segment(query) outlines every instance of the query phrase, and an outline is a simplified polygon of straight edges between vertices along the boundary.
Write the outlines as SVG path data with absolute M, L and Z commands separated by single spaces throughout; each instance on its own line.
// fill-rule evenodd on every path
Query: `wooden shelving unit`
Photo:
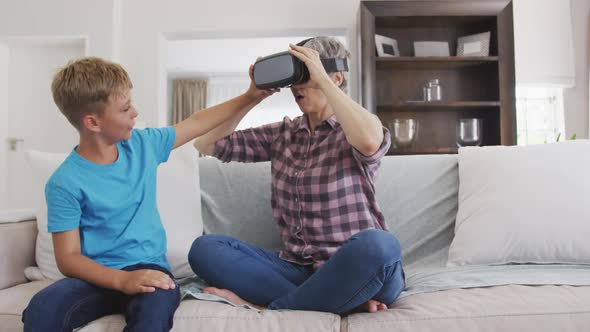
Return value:
M 419 110 L 437 110 L 466 109 L 491 108 L 500 107 L 500 101 L 451 101 L 453 102 L 435 101 L 426 102 L 422 101 L 408 101 L 389 105 L 378 105 L 378 111 L 392 110 L 401 112 L 405 111 L 409 112 Z
M 376 57 L 376 66 L 380 69 L 393 69 L 397 68 L 416 69 L 445 69 L 460 68 L 479 65 L 489 63 L 498 63 L 498 56 L 478 57 L 406 57 Z
M 483 145 L 511 145 L 516 143 L 516 128 L 514 78 L 514 54 L 511 0 L 404 1 L 361 1 L 361 36 L 362 102 L 365 107 L 378 115 L 384 124 L 390 127 L 393 119 L 413 118 L 419 122 L 416 139 L 410 147 L 392 147 L 388 154 L 457 153 L 456 134 L 458 120 L 462 118 L 483 118 Z M 463 36 L 491 31 L 490 51 L 488 56 L 455 56 L 458 38 Z M 448 41 L 452 57 L 414 57 L 413 41 Z M 397 40 L 401 57 L 376 57 L 374 34 L 387 36 Z M 432 78 L 440 81 L 443 97 L 440 102 L 423 102 L 422 88 Z

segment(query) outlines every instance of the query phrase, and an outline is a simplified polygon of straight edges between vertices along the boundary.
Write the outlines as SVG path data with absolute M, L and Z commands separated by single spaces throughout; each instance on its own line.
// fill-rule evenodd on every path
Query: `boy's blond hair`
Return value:
M 91 114 L 95 114 L 100 115 L 108 102 L 110 97 L 127 93 L 132 87 L 131 81 L 127 73 L 123 67 L 118 64 L 96 57 L 87 57 L 69 63 L 55 74 L 51 87 L 54 101 L 60 110 L 68 120 L 76 129 L 80 130 L 82 126 L 82 119 L 84 115 Z

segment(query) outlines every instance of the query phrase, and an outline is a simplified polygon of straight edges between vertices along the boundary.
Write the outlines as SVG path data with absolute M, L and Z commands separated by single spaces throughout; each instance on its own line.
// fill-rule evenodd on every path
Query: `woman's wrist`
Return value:
M 253 103 L 257 104 L 263 100 L 265 98 L 261 96 L 257 96 L 255 92 L 248 91 L 243 94 L 243 95 L 249 103 Z
M 326 76 L 318 81 L 318 83 L 317 83 L 319 87 L 323 92 L 327 92 L 330 89 L 334 89 L 341 90 L 331 78 L 330 76 Z

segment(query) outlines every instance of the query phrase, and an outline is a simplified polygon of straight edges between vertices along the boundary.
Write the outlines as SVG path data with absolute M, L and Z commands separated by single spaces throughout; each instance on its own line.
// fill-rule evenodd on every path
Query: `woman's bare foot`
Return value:
M 376 300 L 372 299 L 357 308 L 357 311 L 373 313 L 383 310 L 384 310 L 388 309 L 386 305 Z
M 229 301 L 234 304 L 239 305 L 248 305 L 261 310 L 265 308 L 246 301 L 241 298 L 233 292 L 227 289 L 222 289 L 214 287 L 208 287 L 203 289 L 203 293 L 215 295 L 223 298 Z

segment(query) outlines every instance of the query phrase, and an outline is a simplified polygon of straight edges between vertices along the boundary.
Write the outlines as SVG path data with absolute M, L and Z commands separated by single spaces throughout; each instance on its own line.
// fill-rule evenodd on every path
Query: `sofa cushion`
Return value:
M 486 288 L 458 289 L 428 293 L 418 294 L 399 299 L 388 310 L 374 314 L 354 314 L 344 319 L 342 330 L 349 332 L 372 331 L 394 331 L 398 332 L 423 331 L 520 331 L 518 332 L 590 331 L 590 287 L 558 286 L 533 286 L 509 285 Z
M 26 267 L 34 264 L 34 248 L 35 238 L 37 234 L 37 227 L 34 221 L 21 222 L 6 224 L 0 224 L 0 257 L 3 257 L 0 260 L 0 289 L 2 289 L 26 282 L 24 271 Z
M 6 289 L 0 291 L 0 331 L 5 332 L 12 332 L 23 331 L 23 325 L 21 321 L 22 313 L 27 306 L 31 298 L 38 292 L 52 283 L 51 281 L 37 281 L 25 283 Z
M 405 268 L 407 270 L 414 267 L 435 266 L 444 266 L 447 259 L 448 249 L 453 237 L 454 224 L 457 211 L 458 181 L 457 155 L 418 155 L 416 156 L 390 156 L 384 157 L 375 182 L 378 202 L 391 232 L 397 237 L 401 244 Z
M 222 234 L 234 237 L 251 244 L 274 250 L 283 248 L 277 227 L 273 220 L 270 197 L 271 187 L 270 162 L 252 163 L 222 163 L 217 159 L 209 157 L 199 158 L 199 169 L 201 188 L 201 198 L 204 229 L 206 234 Z
M 334 332 L 340 330 L 340 316 L 332 314 L 308 311 L 267 311 L 259 312 L 220 303 L 194 300 L 183 300 L 175 313 L 174 322 L 174 331 L 217 331 L 221 332 L 244 331 L 319 331 Z M 21 315 L 30 300 L 37 292 L 52 283 L 47 281 L 41 281 L 22 284 L 5 290 L 0 291 L 0 331 L 22 331 Z M 110 315 L 96 320 L 77 331 L 84 332 L 119 332 L 123 330 L 125 323 L 123 315 Z
M 202 224 L 200 206 L 200 192 L 199 187 L 197 155 L 194 149 L 188 144 L 173 151 L 170 156 L 168 162 L 164 163 L 158 168 L 157 203 L 162 222 L 167 233 L 167 257 L 173 273 L 178 278 L 191 276 L 193 274 L 188 263 L 187 254 L 194 239 L 202 234 Z M 37 222 L 39 231 L 36 246 L 36 261 L 41 273 L 33 273 L 29 270 L 28 277 L 39 276 L 52 280 L 63 278 L 55 261 L 51 234 L 47 232 L 47 209 L 44 194 L 44 186 L 51 175 L 68 155 L 64 154 L 29 151 L 27 156 L 35 177 L 37 202 Z
M 437 265 L 444 266 L 453 234 L 453 227 L 457 209 L 458 175 L 456 155 L 428 155 L 426 156 L 388 156 L 383 158 L 375 183 L 378 201 L 391 232 L 397 236 L 403 248 L 404 261 L 405 265 L 420 264 Z M 283 248 L 277 228 L 273 220 L 270 200 L 271 182 L 269 162 L 253 163 L 223 163 L 213 158 L 200 158 L 201 197 L 205 232 L 232 236 L 249 243 L 271 249 Z
M 266 331 L 270 332 L 281 331 L 302 331 L 334 332 L 340 330 L 340 316 L 334 314 L 308 311 L 265 311 L 259 312 L 252 310 L 236 307 L 227 304 L 195 300 L 183 300 L 176 312 L 174 318 L 174 331 L 206 331 L 217 332 Z M 123 315 L 111 315 L 95 321 L 79 330 L 79 332 L 117 332 L 122 331 L 125 323 Z
M 590 184 L 590 140 L 577 140 L 553 144 L 527 146 L 463 148 L 459 152 L 459 173 L 460 183 L 458 212 L 454 238 L 449 253 L 449 265 L 525 263 L 549 264 L 553 263 L 576 264 L 590 264 Z

